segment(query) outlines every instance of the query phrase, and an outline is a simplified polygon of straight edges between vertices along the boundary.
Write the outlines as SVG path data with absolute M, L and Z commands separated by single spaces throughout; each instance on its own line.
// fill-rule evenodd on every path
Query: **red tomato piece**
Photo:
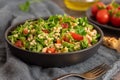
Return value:
M 62 28 L 68 28 L 69 27 L 68 23 L 63 23 L 61 24 Z
M 73 39 L 78 40 L 83 40 L 83 36 L 82 36 L 79 34 L 71 32 L 72 33 L 70 33 L 73 38 Z
M 99 2 L 95 3 L 91 8 L 91 11 L 93 16 L 96 16 L 97 12 L 101 9 L 105 8 L 105 4 L 101 2 Z
M 61 40 L 59 39 L 57 39 L 56 42 L 57 44 L 61 44 Z
M 119 27 L 120 29 L 120 16 L 117 16 L 113 15 L 110 20 L 111 24 L 116 27 Z
M 21 40 L 17 40 L 15 43 L 15 46 L 20 47 L 20 48 L 23 47 L 23 44 Z
M 67 42 L 69 42 L 69 38 L 67 36 L 63 36 L 63 40 Z
M 118 10 L 120 10 L 120 7 L 118 7 Z
M 47 53 L 55 53 L 56 51 L 56 49 L 54 48 L 48 48 L 47 51 Z
M 108 13 L 107 9 L 102 9 L 104 10 L 99 10 L 96 16 L 97 21 L 102 24 L 107 24 L 109 21 L 109 11 Z
M 26 28 L 23 29 L 23 34 L 26 35 L 28 34 L 28 29 Z

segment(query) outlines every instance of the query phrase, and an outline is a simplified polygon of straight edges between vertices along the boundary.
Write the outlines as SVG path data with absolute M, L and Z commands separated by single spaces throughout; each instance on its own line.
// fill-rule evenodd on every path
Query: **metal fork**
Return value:
M 108 65 L 104 63 L 98 66 L 93 69 L 81 74 L 75 73 L 71 73 L 63 75 L 52 80 L 61 80 L 68 77 L 74 77 L 72 76 L 76 77 L 79 77 L 83 79 L 92 80 L 96 79 L 102 75 L 109 69 L 110 69 L 110 65 L 109 67 Z

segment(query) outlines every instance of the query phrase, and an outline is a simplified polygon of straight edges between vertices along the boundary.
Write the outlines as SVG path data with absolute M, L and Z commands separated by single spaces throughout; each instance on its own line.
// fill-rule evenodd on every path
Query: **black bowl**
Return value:
M 71 52 L 63 54 L 59 53 L 61 54 L 46 54 L 42 53 L 40 54 L 33 52 L 25 50 L 19 48 L 14 46 L 8 39 L 9 38 L 7 38 L 11 31 L 15 29 L 17 26 L 18 25 L 22 24 L 26 21 L 22 21 L 24 22 L 21 22 L 13 26 L 10 26 L 5 32 L 5 38 L 9 48 L 10 48 L 12 54 L 20 59 L 25 62 L 29 64 L 42 66 L 43 67 L 62 67 L 71 65 L 79 63 L 84 61 L 91 57 L 92 55 L 96 53 L 98 49 L 102 42 L 103 37 L 103 33 L 101 29 L 95 25 L 91 23 L 101 36 L 100 37 L 98 42 L 94 45 L 88 48 L 81 50 L 73 52 Z

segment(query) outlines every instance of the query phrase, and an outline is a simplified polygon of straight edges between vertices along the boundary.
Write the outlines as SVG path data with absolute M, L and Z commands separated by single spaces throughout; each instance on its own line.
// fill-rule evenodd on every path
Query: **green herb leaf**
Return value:
M 69 43 L 67 42 L 63 42 L 63 45 L 67 47 L 69 51 L 74 51 L 74 46 L 75 48 L 74 44 Z
M 100 34 L 96 34 L 96 36 L 92 38 L 92 44 L 96 44 L 98 41 L 99 36 L 100 38 Z
M 84 26 L 86 26 L 88 23 L 87 17 L 82 17 L 84 18 L 79 18 L 78 21 L 79 21 L 79 25 Z
M 77 33 L 82 35 L 86 35 L 87 33 L 84 28 L 85 27 L 80 26 L 76 26 L 76 30 L 75 28 L 76 32 Z
M 27 0 L 26 2 L 19 5 L 19 9 L 24 12 L 28 12 L 31 4 L 35 2 L 37 2 L 35 3 L 39 2 L 43 0 Z
M 99 38 L 100 36 L 100 34 L 96 34 L 96 38 Z
M 81 49 L 87 48 L 88 46 L 88 40 L 87 39 L 83 39 L 85 40 L 81 41 L 80 45 L 81 47 Z
M 30 1 L 26 1 L 25 3 L 19 5 L 20 10 L 26 12 L 30 11 L 29 10 L 30 5 Z
M 91 42 L 93 43 L 91 44 L 96 44 L 98 42 L 94 37 Z

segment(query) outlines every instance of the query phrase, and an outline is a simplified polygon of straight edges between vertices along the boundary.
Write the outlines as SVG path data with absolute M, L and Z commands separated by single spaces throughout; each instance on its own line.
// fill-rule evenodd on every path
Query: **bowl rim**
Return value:
M 99 41 L 95 44 L 87 48 L 80 50 L 69 52 L 62 53 L 56 54 L 48 54 L 44 52 L 34 52 L 27 50 L 22 49 L 15 46 L 9 41 L 7 37 L 9 32 L 14 28 L 16 28 L 18 25 L 23 24 L 26 22 L 24 21 L 31 20 L 37 20 L 40 18 L 30 18 L 32 19 L 27 19 L 17 23 L 8 27 L 5 31 L 5 36 L 4 34 L 6 42 L 9 44 L 13 47 L 20 50 L 24 51 L 31 54 L 36 54 L 34 53 L 41 55 L 66 55 L 79 54 L 77 53 L 81 54 L 79 53 L 84 52 L 93 48 L 102 43 L 104 34 L 103 32 L 97 25 L 90 22 L 89 23 L 93 25 L 95 29 L 99 32 L 100 36 L 100 37 Z M 49 17 L 42 17 L 43 19 L 47 19 Z

